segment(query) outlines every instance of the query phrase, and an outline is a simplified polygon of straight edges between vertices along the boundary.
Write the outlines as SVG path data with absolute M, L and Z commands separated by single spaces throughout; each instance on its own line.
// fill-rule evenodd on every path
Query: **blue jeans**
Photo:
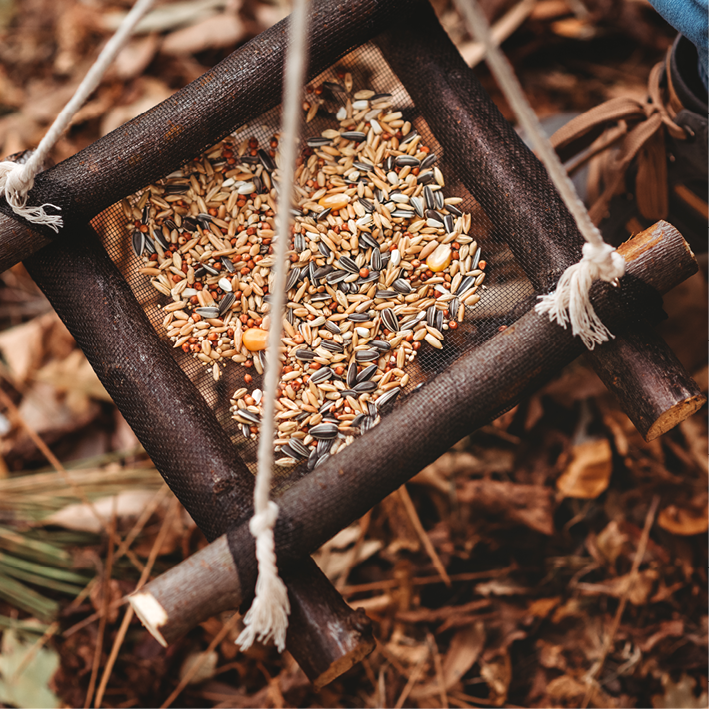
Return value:
M 650 0 L 651 4 L 663 18 L 682 34 L 688 38 L 697 48 L 699 73 L 706 89 L 707 85 L 707 66 L 709 62 L 709 23 L 708 19 L 709 13 L 708 0 Z

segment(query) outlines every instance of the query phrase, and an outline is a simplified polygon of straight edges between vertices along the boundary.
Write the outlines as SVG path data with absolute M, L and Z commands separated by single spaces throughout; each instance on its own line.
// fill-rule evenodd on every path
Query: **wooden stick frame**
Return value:
M 422 392 L 415 393 L 373 429 L 287 490 L 278 500 L 280 513 L 275 535 L 280 568 L 285 571 L 400 486 L 466 434 L 517 403 L 522 396 L 532 392 L 583 351 L 583 345 L 569 333 L 531 310 L 511 326 L 459 360 L 429 383 Z M 256 577 L 254 546 L 246 525 L 242 525 L 149 584 L 130 600 L 143 622 L 170 643 L 221 606 L 227 607 L 250 600 Z M 697 266 L 694 256 L 679 232 L 666 222 L 660 222 L 624 244 L 620 250 L 627 263 L 622 296 L 606 284 L 594 286 L 594 306 L 604 321 L 618 328 L 643 314 L 643 306 L 696 272 Z M 192 588 L 190 602 L 173 603 L 176 588 Z M 451 421 L 450 413 L 454 408 L 458 416 Z M 404 426 L 407 430 L 403 446 L 401 442 Z M 233 594 L 223 597 L 227 585 Z M 221 583 L 222 576 L 230 579 L 228 584 Z M 475 406 L 464 406 L 465 402 L 475 402 Z

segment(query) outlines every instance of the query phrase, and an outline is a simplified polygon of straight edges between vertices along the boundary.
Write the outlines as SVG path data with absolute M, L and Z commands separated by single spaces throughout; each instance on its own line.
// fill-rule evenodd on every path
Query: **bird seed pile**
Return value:
M 304 141 L 296 173 L 295 223 L 290 240 L 281 374 L 276 405 L 278 465 L 291 465 L 307 458 L 310 469 L 377 423 L 381 409 L 392 403 L 410 379 L 405 369 L 421 347 L 442 348 L 446 332 L 464 321 L 466 307 L 478 303 L 486 271 L 480 248 L 470 235 L 471 215 L 458 209 L 462 198 L 444 196 L 445 183 L 436 158 L 400 111 L 393 109 L 391 95 L 364 90 L 353 93 L 351 76 L 345 73 L 341 82 L 322 82 L 303 106 L 310 122 L 325 95 L 342 101 L 331 128 Z M 257 435 L 262 391 L 253 387 L 252 371 L 263 374 L 269 317 L 269 289 L 272 282 L 274 227 L 278 196 L 278 138 L 261 147 L 255 137 L 239 141 L 231 135 L 207 153 L 138 194 L 136 203 L 123 202 L 133 249 L 144 265 L 139 270 L 170 303 L 164 306 L 163 326 L 174 345 L 206 364 L 217 381 L 228 361 L 245 368 L 244 385 L 232 394 L 231 411 L 244 437 Z

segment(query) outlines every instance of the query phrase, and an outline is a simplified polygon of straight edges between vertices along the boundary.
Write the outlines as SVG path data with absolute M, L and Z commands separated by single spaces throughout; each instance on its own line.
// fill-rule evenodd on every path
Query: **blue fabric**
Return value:
M 697 47 L 698 55 L 699 73 L 706 89 L 707 85 L 707 66 L 709 62 L 709 0 L 649 0 L 657 11 L 665 20 L 686 37 Z

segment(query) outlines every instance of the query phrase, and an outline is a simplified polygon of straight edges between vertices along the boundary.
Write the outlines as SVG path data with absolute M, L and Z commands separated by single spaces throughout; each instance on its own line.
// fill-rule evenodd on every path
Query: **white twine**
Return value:
M 35 224 L 45 225 L 57 232 L 63 225 L 63 218 L 57 214 L 48 214 L 45 208 L 50 207 L 60 211 L 59 207 L 48 203 L 38 206 L 30 207 L 26 206 L 28 195 L 33 186 L 36 175 L 42 171 L 44 163 L 54 145 L 71 122 L 75 115 L 98 86 L 106 70 L 127 41 L 135 26 L 155 0 L 137 0 L 135 5 L 124 19 L 116 32 L 106 45 L 64 109 L 55 120 L 27 162 L 23 164 L 7 161 L 0 162 L 0 195 L 4 195 L 6 200 L 16 214 Z
M 546 168 L 563 201 L 574 218 L 581 234 L 588 243 L 583 246 L 583 258 L 564 272 L 553 292 L 540 298 L 535 310 L 541 314 L 548 314 L 550 319 L 565 328 L 571 323 L 573 335 L 580 337 L 588 349 L 592 350 L 596 345 L 614 337 L 597 316 L 590 301 L 589 290 L 594 280 L 599 279 L 616 284 L 625 271 L 625 261 L 614 248 L 605 243 L 598 229 L 593 223 L 556 153 L 542 131 L 541 125 L 526 99 L 510 65 L 492 39 L 489 25 L 476 0 L 454 0 L 468 30 L 485 49 L 488 64 L 537 155 Z
M 269 499 L 273 457 L 275 422 L 275 401 L 280 369 L 280 350 L 284 312 L 288 240 L 292 218 L 290 209 L 293 191 L 297 141 L 301 114 L 301 89 L 304 82 L 307 44 L 306 17 L 307 0 L 294 0 L 289 31 L 284 83 L 283 120 L 279 144 L 281 157 L 279 202 L 276 228 L 275 261 L 275 276 L 270 292 L 270 322 L 267 345 L 267 360 L 265 369 L 263 407 L 259 434 L 258 467 L 254 495 L 255 514 L 250 523 L 250 531 L 256 539 L 256 556 L 258 563 L 258 577 L 254 601 L 244 619 L 245 628 L 236 641 L 244 651 L 257 639 L 264 642 L 272 638 L 279 651 L 284 651 L 290 609 L 286 587 L 278 574 L 273 531 L 278 513 L 278 505 Z

